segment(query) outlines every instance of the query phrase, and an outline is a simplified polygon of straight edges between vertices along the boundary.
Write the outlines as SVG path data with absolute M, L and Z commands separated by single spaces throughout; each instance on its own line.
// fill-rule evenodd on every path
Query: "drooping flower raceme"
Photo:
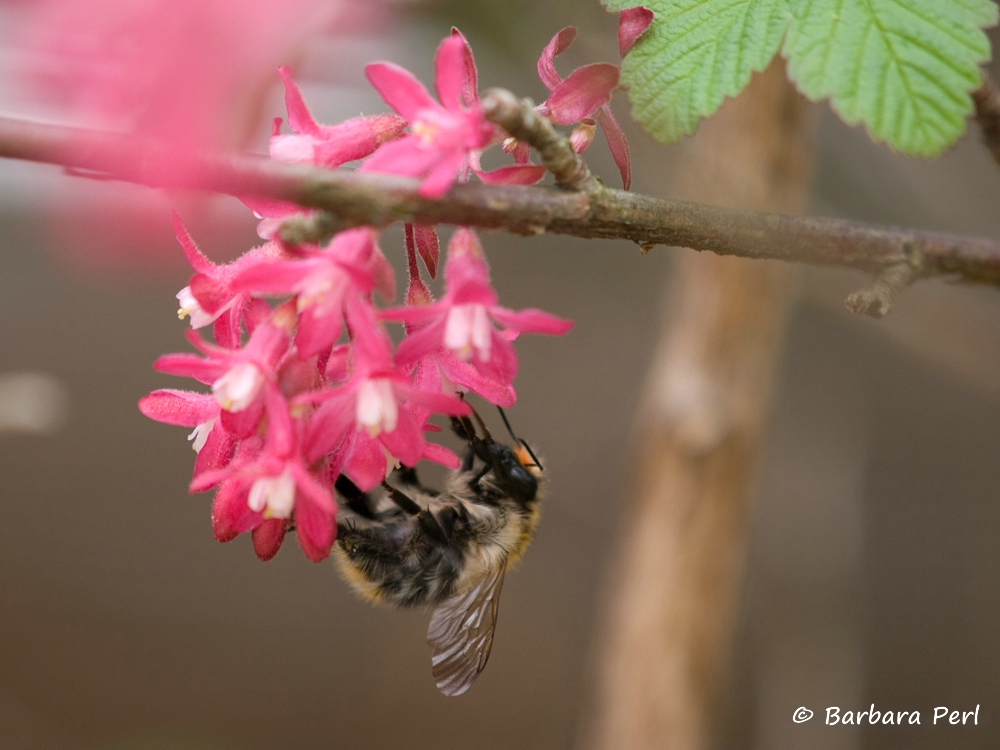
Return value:
M 175 216 L 177 237 L 195 273 L 179 295 L 181 317 L 190 317 L 189 339 L 198 353 L 165 354 L 154 365 L 162 373 L 194 379 L 204 387 L 199 391 L 158 389 L 140 401 L 140 410 L 152 419 L 188 428 L 197 454 L 191 492 L 215 491 L 211 521 L 216 538 L 225 542 L 249 531 L 258 557 L 270 560 L 292 528 L 307 558 L 318 562 L 328 555 L 336 535 L 335 481 L 343 474 L 365 492 L 379 486 L 395 467 L 411 467 L 426 459 L 457 469 L 459 457 L 426 437 L 439 429 L 431 420 L 435 414 L 464 415 L 471 411 L 463 396 L 470 392 L 505 408 L 514 404 L 518 363 L 513 341 L 522 333 L 566 334 L 572 323 L 536 309 L 513 311 L 500 304 L 478 236 L 469 228 L 456 228 L 448 244 L 442 296 L 437 300 L 421 278 L 420 260 L 434 279 L 439 261 L 439 240 L 432 226 L 405 225 L 409 278 L 403 306 L 378 308 L 394 299 L 396 278 L 379 245 L 379 231 L 371 226 L 347 229 L 323 244 L 287 248 L 273 238 L 228 265 L 217 265 L 204 256 Z M 535 183 L 543 174 L 520 152 L 513 165 L 488 173 L 480 168 L 479 153 L 507 136 L 485 119 L 478 99 L 475 64 L 466 39 L 456 31 L 438 49 L 435 75 L 436 101 L 411 73 L 387 62 L 368 66 L 368 77 L 397 114 L 361 117 L 331 126 L 316 124 L 287 69 L 281 69 L 291 134 L 273 133 L 271 157 L 331 168 L 362 159 L 359 169 L 419 178 L 424 196 L 438 196 L 473 174 L 488 182 Z M 610 91 L 572 103 L 579 91 L 573 75 L 544 104 L 552 117 L 571 112 L 585 119 L 605 105 Z M 257 231 L 270 238 L 284 218 L 304 211 L 296 205 L 247 196 L 244 200 L 263 220 Z M 388 322 L 403 323 L 405 336 L 397 348 L 385 327 Z M 212 329 L 214 344 L 204 340 L 205 330 Z

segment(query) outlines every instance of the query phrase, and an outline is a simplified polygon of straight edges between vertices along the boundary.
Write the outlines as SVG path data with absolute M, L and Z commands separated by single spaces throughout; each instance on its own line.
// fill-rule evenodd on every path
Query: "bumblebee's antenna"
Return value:
M 539 470 L 544 471 L 544 470 L 540 462 L 526 441 L 516 437 L 513 431 L 505 412 L 501 406 L 496 406 L 506 427 L 513 440 L 525 448 L 535 463 Z
M 505 425 L 506 426 L 511 437 L 514 441 L 519 443 L 521 442 L 516 436 L 513 431 L 505 412 L 501 406 L 497 406 L 497 408 Z

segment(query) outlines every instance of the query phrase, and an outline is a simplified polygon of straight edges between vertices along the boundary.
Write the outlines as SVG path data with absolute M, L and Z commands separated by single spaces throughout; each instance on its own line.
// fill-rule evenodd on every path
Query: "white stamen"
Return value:
M 381 432 L 391 433 L 395 430 L 398 419 L 398 408 L 392 384 L 389 380 L 383 378 L 364 381 L 359 390 L 356 411 L 356 421 L 367 429 L 372 438 Z
M 268 518 L 289 518 L 293 510 L 296 486 L 289 468 L 287 469 L 279 476 L 264 477 L 257 479 L 251 487 L 248 498 L 248 506 L 255 512 L 264 512 Z
M 265 379 L 259 368 L 255 364 L 248 362 L 243 362 L 235 365 L 214 383 L 212 387 L 217 400 L 222 408 L 231 412 L 238 412 L 246 409 L 254 402 L 265 384 Z
M 198 424 L 190 434 L 187 439 L 193 441 L 192 446 L 193 450 L 199 453 L 204 446 L 212 429 L 217 421 L 216 417 L 207 422 Z

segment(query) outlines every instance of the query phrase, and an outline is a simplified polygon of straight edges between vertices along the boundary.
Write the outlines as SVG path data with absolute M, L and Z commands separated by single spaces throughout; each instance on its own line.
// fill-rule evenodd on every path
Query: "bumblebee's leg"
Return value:
M 453 431 L 462 439 L 468 442 L 479 458 L 485 462 L 490 462 L 490 454 L 488 446 L 492 441 L 487 435 L 487 439 L 480 439 L 472 422 L 468 417 L 452 417 L 451 420 Z
M 376 519 L 370 495 L 361 491 L 345 474 L 340 474 L 337 479 L 334 486 L 337 492 L 344 498 L 349 509 L 363 517 L 372 520 Z
M 388 484 L 383 480 L 382 485 L 386 490 L 389 498 L 401 509 L 409 515 L 415 516 L 422 513 L 423 508 L 404 493 Z
M 456 417 L 452 416 L 451 421 L 452 429 L 459 438 L 471 444 L 477 439 L 475 432 L 469 420 L 464 417 Z
M 431 488 L 424 486 L 420 481 L 415 468 L 403 466 L 396 470 L 394 475 L 401 485 L 413 487 L 426 494 L 436 496 L 441 493 Z

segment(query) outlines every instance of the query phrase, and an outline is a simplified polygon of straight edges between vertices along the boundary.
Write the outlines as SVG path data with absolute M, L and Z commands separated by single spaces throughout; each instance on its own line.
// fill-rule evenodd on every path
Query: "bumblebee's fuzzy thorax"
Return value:
M 515 563 L 521 557 L 533 538 L 539 519 L 539 481 L 531 498 L 521 502 L 506 494 L 501 482 L 490 472 L 476 480 L 476 472 L 454 472 L 441 495 L 406 486 L 406 493 L 422 512 L 410 515 L 394 504 L 390 490 L 381 490 L 369 498 L 372 518 L 348 506 L 341 510 L 334 558 L 345 580 L 366 600 L 395 606 L 434 604 L 463 589 L 489 571 Z M 442 538 L 436 538 L 436 531 L 443 532 Z
M 449 696 L 468 689 L 485 664 L 492 641 L 499 593 L 507 568 L 520 559 L 533 537 L 539 521 L 539 501 L 545 485 L 541 467 L 528 450 L 511 448 L 476 436 L 471 424 L 461 423 L 455 430 L 471 444 L 460 470 L 452 473 L 440 494 L 421 485 L 413 469 L 397 471 L 393 486 L 386 483 L 374 493 L 364 493 L 342 475 L 335 486 L 346 507 L 341 507 L 334 558 L 345 580 L 366 600 L 396 606 L 435 605 L 428 636 L 434 651 L 432 663 L 438 687 Z

